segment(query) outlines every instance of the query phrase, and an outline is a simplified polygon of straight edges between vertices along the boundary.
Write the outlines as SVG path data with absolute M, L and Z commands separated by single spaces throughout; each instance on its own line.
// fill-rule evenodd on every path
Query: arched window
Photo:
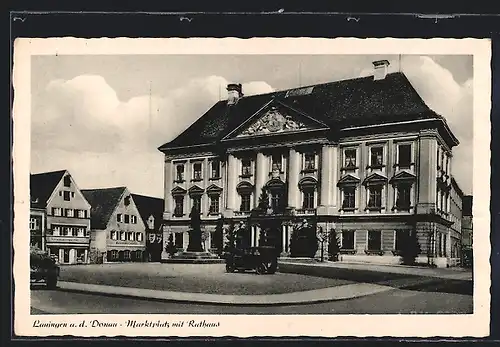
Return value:
M 302 209 L 316 209 L 317 184 L 317 180 L 312 177 L 305 177 L 299 181 L 299 187 L 301 191 L 302 195 Z

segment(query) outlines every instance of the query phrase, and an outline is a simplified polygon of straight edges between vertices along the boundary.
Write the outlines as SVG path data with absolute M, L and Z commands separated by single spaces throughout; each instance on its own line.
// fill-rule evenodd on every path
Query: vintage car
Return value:
M 254 271 L 258 274 L 274 274 L 277 270 L 277 253 L 275 247 L 264 246 L 259 247 L 239 248 L 233 248 L 226 253 L 226 272 L 245 271 L 250 270 Z
M 44 282 L 48 288 L 52 289 L 56 288 L 60 272 L 60 268 L 56 260 L 52 257 L 46 252 L 35 248 L 30 249 L 30 277 L 31 283 Z

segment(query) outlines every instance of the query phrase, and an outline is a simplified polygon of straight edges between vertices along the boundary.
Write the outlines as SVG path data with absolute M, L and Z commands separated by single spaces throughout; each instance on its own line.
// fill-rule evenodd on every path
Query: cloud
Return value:
M 190 80 L 186 84 L 159 94 L 138 96 L 125 101 L 120 101 L 115 91 L 103 77 L 95 75 L 82 75 L 69 80 L 52 80 L 41 93 L 34 95 L 32 109 L 32 169 L 37 172 L 65 168 L 76 174 L 78 172 L 84 186 L 126 185 L 138 193 L 158 195 L 163 185 L 162 155 L 157 149 L 160 145 L 171 140 L 191 124 L 221 98 L 225 98 L 228 81 L 221 76 L 209 76 Z M 242 85 L 245 95 L 271 92 L 273 88 L 265 82 L 254 81 Z

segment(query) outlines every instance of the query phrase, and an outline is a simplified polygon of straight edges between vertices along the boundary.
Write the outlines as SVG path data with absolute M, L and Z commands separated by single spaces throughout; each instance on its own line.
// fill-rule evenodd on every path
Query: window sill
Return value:
M 277 173 L 280 174 L 282 174 L 280 175 L 284 174 L 284 171 L 281 170 Z M 273 175 L 274 172 L 272 170 L 270 173 L 269 171 L 269 176 Z
M 383 207 L 367 207 L 366 206 L 365 211 L 373 211 L 380 212 L 386 208 Z
M 396 206 L 392 208 L 392 211 L 399 212 L 410 212 L 410 210 L 414 207 L 412 206 Z
M 339 210 L 341 211 L 348 212 L 353 212 L 359 209 L 355 208 L 356 207 L 343 207 Z
M 340 254 L 343 254 L 352 255 L 356 254 L 356 250 L 354 249 L 342 249 L 342 247 L 340 250 Z
M 242 178 L 250 178 L 254 175 L 250 174 L 243 174 L 238 177 Z
M 184 180 L 175 180 L 172 182 L 179 184 L 183 183 L 186 181 Z
M 185 216 L 185 214 L 174 214 L 173 217 L 180 218 Z
M 364 251 L 366 255 L 378 255 L 380 256 L 384 254 L 384 251 L 380 250 L 366 250 Z
M 308 169 L 304 169 L 300 172 L 303 173 L 314 173 L 318 170 L 314 168 L 310 168 Z
M 222 177 L 220 176 L 216 176 L 218 177 L 210 177 L 209 180 L 213 181 L 222 179 Z
M 376 170 L 380 170 L 386 167 L 386 165 L 384 164 L 380 165 L 372 165 L 366 166 L 367 171 L 369 169 Z
M 414 167 L 415 165 L 415 163 L 411 163 L 407 165 L 394 164 L 393 167 L 394 168 L 396 168 L 400 170 L 403 169 L 411 169 L 413 165 Z
M 360 168 L 357 166 L 346 166 L 348 167 L 343 167 L 339 170 L 344 171 L 354 171 Z
M 203 178 L 195 178 L 191 179 L 191 182 L 199 182 L 203 181 Z

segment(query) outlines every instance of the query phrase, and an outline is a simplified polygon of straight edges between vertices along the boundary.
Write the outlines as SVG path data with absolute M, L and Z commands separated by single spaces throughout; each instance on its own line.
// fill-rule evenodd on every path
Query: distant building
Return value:
M 451 183 L 449 197 L 450 195 L 450 205 L 448 218 L 453 222 L 449 229 L 449 233 L 440 242 L 438 239 L 438 244 L 441 244 L 441 253 L 443 257 L 448 257 L 448 266 L 455 266 L 460 265 L 462 246 L 461 248 L 462 240 L 462 225 L 463 203 L 464 194 L 454 178 L 451 176 Z
M 467 195 L 463 197 L 463 201 L 462 226 L 461 224 L 462 232 L 462 250 L 468 250 L 472 249 L 473 245 L 473 215 L 472 211 L 473 199 L 472 195 Z
M 170 233 L 183 238 L 178 244 L 188 245 L 189 213 L 194 205 L 201 209 L 203 230 L 213 233 L 220 217 L 227 221 L 247 222 L 251 211 L 257 207 L 263 189 L 267 192 L 269 208 L 264 215 L 255 217 L 245 230 L 246 243 L 253 246 L 259 245 L 260 236 L 258 218 L 265 219 L 270 227 L 265 237 L 286 256 L 290 255 L 290 241 L 293 227 L 305 219 L 320 229 L 337 234 L 340 240 L 342 259 L 375 263 L 399 263 L 403 236 L 416 232 L 421 248 L 418 261 L 433 263 L 442 267 L 456 265 L 458 257 L 456 246 L 460 239 L 460 227 L 456 219 L 461 208 L 458 198 L 451 212 L 451 185 L 452 149 L 459 144 L 444 118 L 428 107 L 402 72 L 387 73 L 388 61 L 375 61 L 373 76 L 308 86 L 259 95 L 245 96 L 240 84 L 228 84 L 228 100 L 219 101 L 175 139 L 158 148 L 164 154 L 165 206 L 165 241 Z
M 90 260 L 88 256 L 90 236 L 90 205 L 83 195 L 70 174 L 66 169 L 58 171 L 35 174 L 30 175 L 30 198 L 31 202 L 30 219 L 31 244 L 57 256 L 60 263 L 67 264 L 86 263 Z
M 89 189 L 82 190 L 83 194 L 89 202 L 91 206 L 91 230 L 90 249 L 92 258 L 91 262 L 111 262 L 144 261 L 144 254 L 146 246 L 145 236 L 146 226 L 142 219 L 132 196 L 127 187 L 117 187 L 115 188 Z
M 161 261 L 161 255 L 163 248 L 163 221 L 164 201 L 163 199 L 147 196 L 136 194 L 132 194 L 133 199 L 146 228 L 146 258 L 148 261 L 157 262 Z

